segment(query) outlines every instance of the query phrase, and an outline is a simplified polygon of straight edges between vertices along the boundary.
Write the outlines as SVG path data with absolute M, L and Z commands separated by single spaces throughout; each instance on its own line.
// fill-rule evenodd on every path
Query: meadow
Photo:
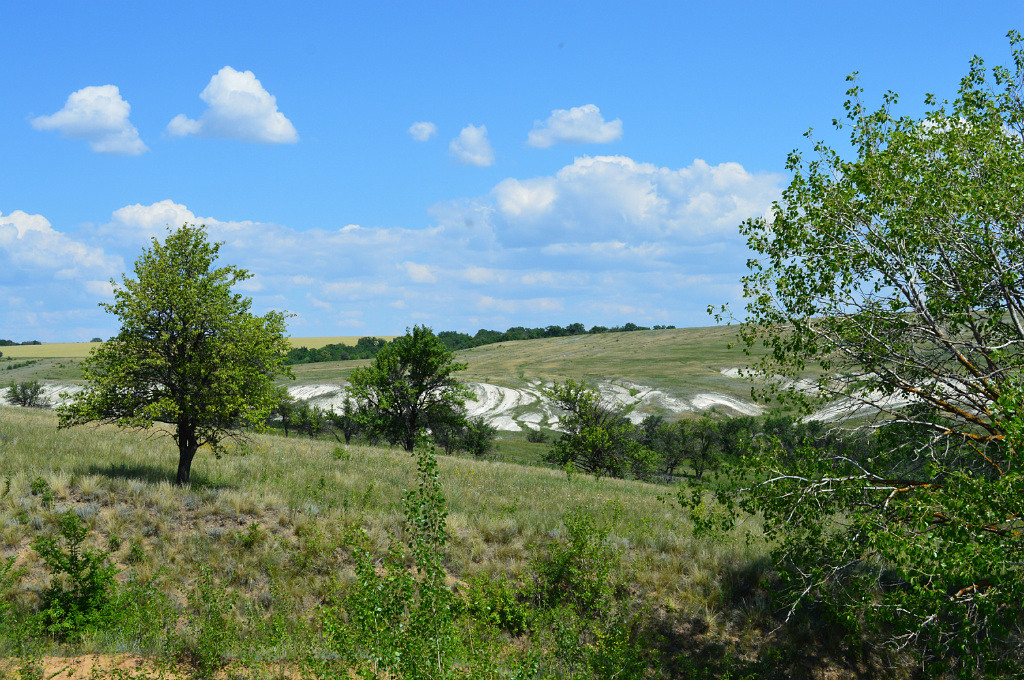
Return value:
M 25 616 L 39 609 L 48 576 L 43 562 L 31 546 L 38 536 L 55 536 L 62 511 L 73 510 L 91 531 L 86 545 L 109 552 L 124 588 L 151 589 L 151 597 L 129 603 L 144 618 L 87 634 L 79 640 L 21 639 L 9 629 L 0 651 L 20 660 L 98 653 L 127 653 L 196 669 L 187 663 L 208 650 L 181 654 L 180 647 L 201 645 L 189 631 L 210 614 L 202 605 L 211 590 L 226 598 L 224 611 L 234 635 L 218 641 L 217 657 L 240 673 L 259 675 L 275 662 L 301 667 L 322 633 L 321 613 L 353 579 L 351 531 L 363 530 L 370 550 L 380 560 L 408 531 L 403 522 L 403 490 L 415 486 L 414 461 L 404 452 L 275 435 L 254 435 L 229 447 L 219 458 L 206 450 L 196 460 L 191 488 L 171 486 L 177 450 L 163 433 L 130 433 L 105 426 L 58 431 L 54 414 L 43 410 L 0 408 L 0 557 L 14 557 L 17 583 L 8 583 L 7 599 Z M 687 650 L 709 645 L 720 662 L 723 643 L 738 659 L 751 654 L 750 644 L 770 617 L 757 590 L 764 552 L 755 520 L 724 542 L 697 538 L 669 488 L 632 481 L 603 479 L 514 464 L 439 456 L 440 484 L 448 504 L 445 570 L 449 584 L 467 598 L 483 583 L 503 582 L 526 604 L 546 551 L 569 540 L 568 524 L 583 522 L 615 563 L 605 577 L 611 604 L 643 617 L 630 625 L 647 627 L 640 636 L 692 634 Z M 560 662 L 550 625 L 539 621 L 535 633 L 479 632 L 497 655 L 525 655 L 538 660 L 538 677 L 577 677 L 583 668 Z M 668 653 L 653 669 L 662 676 L 677 659 Z
M 824 635 L 819 620 L 798 621 L 783 628 L 769 597 L 776 581 L 757 517 L 747 517 L 731 532 L 694 533 L 694 520 L 713 525 L 718 510 L 709 496 L 696 510 L 682 507 L 673 486 L 590 476 L 537 465 L 549 445 L 506 434 L 489 460 L 437 455 L 438 494 L 445 499 L 444 531 L 429 546 L 445 585 L 432 596 L 416 546 L 415 511 L 408 492 L 424 485 L 408 452 L 303 437 L 248 433 L 218 454 L 203 449 L 195 461 L 191 486 L 174 487 L 176 450 L 166 431 L 131 432 L 103 426 L 59 430 L 50 411 L 0 407 L 0 659 L 0 677 L 54 677 L 61 668 L 98 678 L 140 674 L 203 677 L 358 677 L 629 678 L 854 677 L 876 662 L 837 627 Z M 459 352 L 467 379 L 509 384 L 533 380 L 616 377 L 682 392 L 712 389 L 746 395 L 749 384 L 722 376 L 722 369 L 742 364 L 743 352 L 727 348 L 732 329 L 678 329 L 510 342 Z M 116 572 L 116 617 L 71 636 L 54 630 L 46 593 L 58 579 L 38 549 L 41 539 L 60 543 L 68 510 L 89 530 L 82 547 L 99 552 Z M 69 380 L 80 370 L 74 358 L 5 359 L 13 379 Z M 299 382 L 343 378 L 357 361 L 296 366 Z M 424 675 L 387 665 L 387 659 L 412 658 L 434 644 L 439 666 Z M 423 633 L 423 621 L 447 621 L 445 636 Z M 438 597 L 447 602 L 441 615 L 420 610 Z

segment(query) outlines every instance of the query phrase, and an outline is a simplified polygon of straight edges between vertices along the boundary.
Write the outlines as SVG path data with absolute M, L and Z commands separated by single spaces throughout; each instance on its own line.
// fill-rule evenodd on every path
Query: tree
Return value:
M 852 158 L 818 140 L 809 163 L 794 151 L 786 164 L 794 176 L 768 219 L 751 219 L 740 227 L 755 255 L 742 282 L 747 305 L 741 336 L 749 349 L 762 344 L 768 352 L 758 366 L 763 391 L 808 412 L 820 396 L 847 407 L 849 426 L 877 432 L 872 453 L 859 455 L 837 447 L 801 446 L 793 456 L 777 446 L 755 448 L 746 462 L 763 476 L 742 498 L 748 509 L 762 512 L 789 587 L 791 614 L 808 598 L 826 604 L 850 623 L 863 622 L 897 649 L 914 650 L 922 667 L 938 675 L 951 667 L 963 677 L 1020 672 L 1022 664 L 1024 505 L 1024 395 L 1019 375 L 1024 367 L 1024 54 L 1019 34 L 1010 32 L 1014 67 L 989 70 L 975 57 L 953 103 L 928 96 L 922 117 L 895 116 L 896 95 L 887 93 L 878 111 L 865 107 L 854 78 L 841 128 L 849 131 Z
M 350 443 L 352 437 L 360 431 L 360 425 L 357 416 L 357 408 L 350 396 L 346 396 L 342 408 L 340 412 L 332 409 L 327 411 L 327 418 L 331 426 L 337 431 L 342 433 L 346 445 Z M 337 433 L 335 437 L 337 440 Z
M 637 478 L 647 478 L 657 456 L 634 438 L 632 425 L 621 410 L 609 408 L 601 404 L 598 393 L 584 383 L 570 379 L 561 384 L 556 383 L 547 393 L 558 408 L 566 412 L 560 418 L 561 435 L 552 448 L 544 457 L 546 461 L 564 467 L 570 466 L 597 476 L 625 477 L 631 471 Z
M 371 365 L 355 369 L 350 376 L 350 394 L 359 405 L 361 416 L 367 428 L 378 433 L 393 444 L 401 444 L 406 451 L 413 451 L 417 432 L 428 424 L 464 407 L 465 400 L 473 398 L 473 392 L 454 377 L 453 373 L 466 369 L 466 364 L 455 362 L 453 353 L 447 349 L 428 327 L 417 325 L 379 351 Z
M 88 385 L 73 402 L 59 409 L 61 428 L 97 421 L 146 430 L 157 422 L 169 424 L 180 455 L 175 484 L 188 484 L 192 460 L 201 445 L 216 447 L 226 437 L 240 436 L 241 426 L 263 429 L 267 415 L 279 402 L 272 381 L 276 375 L 289 373 L 282 363 L 288 346 L 284 336 L 286 315 L 273 311 L 259 317 L 250 314 L 251 300 L 231 291 L 234 285 L 251 277 L 248 272 L 232 265 L 214 268 L 221 244 L 208 242 L 204 227 L 186 225 L 169 233 L 162 243 L 155 239 L 134 263 L 134 279 L 125 275 L 114 290 L 114 303 L 99 305 L 119 318 L 122 329 L 110 341 L 92 349 L 82 368 Z
M 12 404 L 19 406 L 31 408 L 45 408 L 49 407 L 50 403 L 43 395 L 43 388 L 42 384 L 35 380 L 19 382 L 11 382 L 6 392 L 6 398 Z
M 492 450 L 497 429 L 485 421 L 483 417 L 476 417 L 468 420 L 461 433 L 459 447 L 478 458 L 485 458 Z

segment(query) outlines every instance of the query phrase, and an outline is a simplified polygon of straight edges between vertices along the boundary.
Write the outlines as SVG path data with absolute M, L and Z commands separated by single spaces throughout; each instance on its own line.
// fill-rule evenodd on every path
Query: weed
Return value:
M 174 642 L 175 654 L 193 666 L 197 678 L 205 680 L 213 677 L 226 666 L 231 643 L 235 638 L 236 627 L 232 611 L 234 600 L 222 586 L 214 582 L 210 569 L 204 566 L 200 568 L 196 583 L 187 597 L 191 613 L 184 631 Z
M 474 619 L 497 627 L 513 635 L 519 635 L 526 632 L 530 614 L 528 606 L 516 588 L 506 578 L 477 577 L 470 585 L 468 596 L 467 611 Z
M 137 564 L 143 561 L 145 557 L 145 551 L 141 542 L 138 538 L 133 538 L 130 543 L 128 554 L 125 560 L 130 564 Z
M 48 482 L 41 476 L 33 479 L 30 483 L 30 491 L 33 496 L 39 496 L 41 504 L 46 508 L 51 508 L 55 499 L 54 493 Z

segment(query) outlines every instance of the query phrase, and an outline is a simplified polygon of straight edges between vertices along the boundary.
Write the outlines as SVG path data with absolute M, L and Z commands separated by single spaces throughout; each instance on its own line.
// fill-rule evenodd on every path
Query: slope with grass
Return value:
M 354 561 L 359 544 L 370 551 L 379 574 L 387 575 L 389 550 L 410 540 L 410 525 L 403 521 L 403 490 L 416 487 L 415 460 L 404 452 L 260 435 L 234 444 L 219 458 L 206 451 L 197 458 L 191 487 L 173 487 L 175 449 L 164 433 L 136 434 L 102 426 L 57 432 L 51 412 L 0 407 L 0 560 L 13 557 L 16 577 L 0 595 L 21 617 L 11 625 L 0 605 L 0 656 L 30 665 L 49 656 L 92 654 L 142 656 L 192 676 L 312 677 L 332 658 L 330 630 L 358 623 L 359 610 L 344 609 L 358 592 Z M 465 657 L 455 667 L 479 669 L 473 677 L 733 677 L 844 677 L 841 636 L 797 631 L 794 637 L 765 637 L 776 622 L 766 603 L 771 577 L 758 524 L 751 518 L 734 534 L 698 539 L 691 530 L 691 518 L 662 487 L 631 481 L 565 475 L 559 471 L 442 456 L 438 458 L 440 487 L 449 509 L 445 529 L 450 541 L 442 556 L 446 580 L 455 596 L 453 648 Z M 49 578 L 33 541 L 56 534 L 62 511 L 76 512 L 90 531 L 85 546 L 105 551 L 118 570 L 117 623 L 73 640 L 27 634 Z M 369 604 L 387 609 L 396 582 L 385 579 Z

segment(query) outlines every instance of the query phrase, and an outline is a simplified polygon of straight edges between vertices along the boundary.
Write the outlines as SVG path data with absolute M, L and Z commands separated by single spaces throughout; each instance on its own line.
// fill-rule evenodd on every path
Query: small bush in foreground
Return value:
M 114 576 L 118 570 L 107 562 L 109 552 L 86 549 L 81 547 L 89 531 L 79 516 L 72 510 L 60 515 L 60 541 L 51 537 L 36 537 L 31 546 L 38 552 L 53 574 L 50 585 L 43 591 L 42 622 L 47 632 L 59 639 L 75 638 L 88 629 L 101 628 L 108 621 L 116 586 Z

